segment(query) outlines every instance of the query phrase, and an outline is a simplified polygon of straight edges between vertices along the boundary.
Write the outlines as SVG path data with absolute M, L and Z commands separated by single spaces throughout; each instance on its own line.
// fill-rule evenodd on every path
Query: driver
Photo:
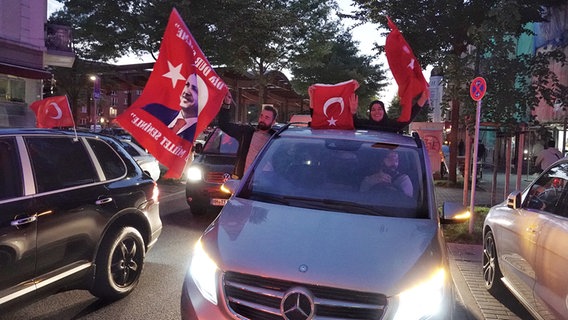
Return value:
M 361 184 L 360 189 L 361 192 L 369 191 L 373 187 L 377 185 L 385 185 L 386 188 L 390 187 L 400 191 L 409 197 L 413 197 L 413 188 L 412 183 L 408 175 L 398 171 L 399 160 L 399 156 L 397 152 L 391 149 L 386 156 L 379 162 L 379 170 L 375 173 L 364 178 Z

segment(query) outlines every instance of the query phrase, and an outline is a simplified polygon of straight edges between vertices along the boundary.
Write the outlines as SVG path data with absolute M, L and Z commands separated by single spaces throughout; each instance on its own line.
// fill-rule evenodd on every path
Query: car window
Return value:
M 106 179 L 109 180 L 115 179 L 121 177 L 126 174 L 126 168 L 124 163 L 118 154 L 109 145 L 102 141 L 93 139 L 88 139 L 88 143 L 94 151 L 103 170 Z
M 124 141 L 121 141 L 121 144 L 126 151 L 132 156 L 139 156 L 141 155 L 136 148 L 129 143 Z
M 38 192 L 44 192 L 86 184 L 95 182 L 99 180 L 92 162 L 82 142 L 68 137 L 25 137 L 26 145 L 28 149 Z
M 0 200 L 19 197 L 23 195 L 22 182 L 21 167 L 14 137 L 7 137 L 5 138 L 0 138 L 0 166 L 1 170 L 0 189 Z
M 566 206 L 562 204 L 565 202 L 567 190 L 566 186 L 568 182 L 568 163 L 561 163 L 551 168 L 542 174 L 534 184 L 530 187 L 522 207 L 529 209 L 534 209 L 564 216 L 566 216 Z
M 221 130 L 217 128 L 211 135 L 208 139 L 203 149 L 203 153 L 216 154 L 236 154 L 239 145 L 238 141 Z
M 296 206 L 322 209 L 326 210 L 416 218 L 427 218 L 427 210 L 423 207 L 421 175 L 424 170 L 421 164 L 420 153 L 414 148 L 410 148 L 361 142 L 330 139 L 314 139 L 279 137 L 274 139 L 259 160 L 243 191 L 239 196 Z M 379 165 L 392 152 L 396 153 L 398 166 L 389 171 L 388 183 L 379 177 L 383 172 Z

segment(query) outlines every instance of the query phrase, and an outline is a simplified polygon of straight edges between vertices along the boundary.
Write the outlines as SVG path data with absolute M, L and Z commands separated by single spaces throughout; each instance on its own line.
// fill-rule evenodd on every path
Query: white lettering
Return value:
M 195 64 L 196 68 L 202 72 L 205 77 L 210 73 L 211 69 L 211 68 L 206 61 L 204 61 L 201 57 L 197 57 L 195 60 Z
M 147 133 L 153 138 L 157 141 L 161 136 L 162 135 L 160 131 L 152 126 L 152 123 L 148 122 L 145 121 L 141 119 L 133 113 L 130 114 L 131 118 L 131 123 L 142 130 L 143 132 Z
M 185 149 L 181 146 L 179 146 L 174 143 L 165 137 L 163 137 L 161 142 L 160 143 L 160 144 L 165 150 L 178 157 L 183 158 L 188 154 L 188 150 Z

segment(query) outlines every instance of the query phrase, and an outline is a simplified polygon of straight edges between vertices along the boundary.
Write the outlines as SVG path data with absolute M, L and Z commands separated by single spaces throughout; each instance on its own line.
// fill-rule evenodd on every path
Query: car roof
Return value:
M 363 130 L 359 129 L 355 130 L 319 129 L 313 129 L 309 127 L 285 127 L 276 134 L 285 137 L 294 137 L 313 138 L 320 139 L 329 138 L 351 140 L 366 142 L 371 142 L 375 143 L 379 142 L 402 146 L 415 147 L 422 145 L 417 142 L 418 136 L 417 134 L 409 135 L 392 132 L 376 130 Z
M 51 135 L 74 136 L 76 134 L 79 136 L 90 136 L 94 137 L 105 136 L 107 135 L 101 134 L 81 131 L 63 130 L 55 129 L 33 128 L 0 128 L 0 135 L 39 135 L 46 134 Z

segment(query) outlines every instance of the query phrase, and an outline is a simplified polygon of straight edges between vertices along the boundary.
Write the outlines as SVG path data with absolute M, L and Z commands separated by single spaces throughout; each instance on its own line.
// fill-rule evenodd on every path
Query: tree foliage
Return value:
M 310 54 L 318 56 L 333 36 L 339 22 L 333 17 L 338 8 L 335 1 L 319 0 L 180 0 L 57 0 L 65 6 L 50 18 L 50 23 L 69 24 L 74 28 L 75 48 L 80 58 L 105 61 L 132 53 L 139 55 L 147 53 L 156 54 L 172 8 L 177 9 L 212 64 L 216 66 L 224 66 L 256 76 L 259 86 L 260 100 L 267 82 L 266 73 L 272 70 L 281 71 L 297 63 L 296 56 Z
M 516 55 L 516 40 L 523 33 L 529 32 L 526 28 L 527 23 L 543 21 L 543 6 L 558 5 L 564 1 L 558 0 L 493 0 L 489 1 L 483 0 L 464 1 L 458 0 L 421 0 L 410 2 L 402 2 L 394 0 L 354 0 L 358 7 L 356 15 L 359 19 L 378 23 L 386 27 L 386 16 L 390 16 L 397 25 L 413 49 L 419 61 L 425 65 L 429 64 L 440 67 L 444 70 L 446 88 L 445 98 L 460 101 L 468 107 L 461 109 L 463 120 L 475 112 L 475 107 L 468 95 L 470 81 L 476 76 L 480 75 L 486 78 L 489 90 L 484 101 L 484 117 L 493 121 L 513 124 L 526 120 L 527 108 L 535 105 L 534 97 L 547 99 L 550 104 L 553 96 L 551 90 L 558 94 L 561 89 L 549 89 L 545 86 L 554 82 L 554 75 L 549 73 L 547 58 L 554 57 L 562 59 L 558 52 L 533 57 Z M 550 79 L 548 83 L 530 80 L 537 79 Z
M 294 77 L 292 82 L 297 91 L 306 95 L 308 87 L 315 83 L 321 83 L 332 84 L 354 79 L 358 81 L 360 86 L 356 93 L 359 98 L 359 106 L 365 106 L 373 100 L 377 93 L 386 86 L 386 72 L 379 63 L 375 64 L 371 56 L 360 55 L 350 33 L 345 30 L 337 30 L 335 38 L 327 40 L 324 39 L 320 40 L 316 38 L 307 44 L 308 48 L 294 59 L 291 71 Z

